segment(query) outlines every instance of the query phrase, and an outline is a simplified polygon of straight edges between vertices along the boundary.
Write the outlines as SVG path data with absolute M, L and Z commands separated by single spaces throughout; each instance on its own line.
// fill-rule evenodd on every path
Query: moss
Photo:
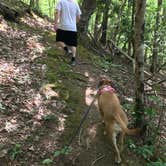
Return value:
M 56 42 L 55 33 L 48 31 L 44 33 L 43 38 L 49 43 L 55 43 Z
M 58 79 L 54 72 L 48 72 L 46 75 L 47 79 L 49 83 L 53 83 L 57 81 Z
M 67 104 L 67 106 L 64 111 L 66 113 L 71 111 L 71 114 L 69 114 L 66 120 L 65 126 L 65 130 L 63 133 L 63 137 L 62 135 L 61 140 L 63 143 L 67 143 L 76 130 L 84 113 L 86 106 L 84 103 L 85 99 L 85 95 L 84 88 L 85 87 L 79 86 L 80 81 L 86 83 L 87 83 L 87 78 L 82 74 L 78 72 L 75 72 L 70 65 L 68 65 L 68 58 L 64 56 L 62 56 L 62 51 L 58 50 L 57 49 L 53 47 L 48 47 L 45 52 L 48 56 L 46 57 L 42 63 L 46 64 L 47 66 L 46 81 L 47 79 L 49 83 L 53 83 L 57 85 L 53 88 L 59 93 L 59 99 L 65 100 Z M 82 47 L 81 48 L 81 53 L 79 48 L 79 54 L 80 52 L 81 56 L 85 58 L 84 54 L 86 54 L 88 60 L 89 55 L 93 59 L 94 54 L 93 56 L 90 52 L 89 54 L 87 50 Z
M 66 120 L 65 126 L 65 130 L 62 135 L 61 140 L 63 143 L 68 143 L 69 140 L 73 135 L 77 129 L 80 123 L 80 121 L 86 109 L 86 104 L 84 104 L 85 98 L 84 86 L 78 86 L 80 82 L 87 84 L 87 77 L 82 74 L 78 72 L 75 72 L 69 64 L 68 66 L 68 58 L 62 55 L 62 51 L 59 50 L 53 47 L 50 47 L 46 49 L 45 53 L 48 55 L 43 62 L 47 65 L 48 70 L 46 74 L 46 79 L 50 82 L 48 83 L 53 83 L 57 84 L 55 88 L 56 91 L 58 91 L 60 97 L 59 98 L 66 101 L 67 105 L 67 106 L 64 111 L 66 113 L 71 111 Z M 93 64 L 94 64 L 94 60 L 98 59 L 98 63 L 100 63 L 100 61 L 101 57 L 95 57 L 93 53 L 88 51 L 88 50 L 81 46 L 80 45 L 78 49 L 79 53 L 79 58 L 83 58 L 85 61 L 87 58 L 88 64 L 89 62 Z
M 68 144 L 70 139 L 72 138 L 75 133 L 78 127 L 80 122 L 81 116 L 80 112 L 78 110 L 74 110 L 76 111 L 71 115 L 69 117 L 67 120 L 66 124 L 65 125 L 65 131 L 62 136 L 61 139 L 62 142 L 66 144 Z
M 85 98 L 83 89 L 77 86 L 72 84 L 72 82 L 71 82 L 69 83 L 68 84 L 69 98 L 67 102 L 68 104 L 68 109 L 72 110 L 72 113 L 69 115 L 65 124 L 65 132 L 63 134 L 62 138 L 62 142 L 66 142 L 66 144 L 73 135 L 77 129 L 80 123 L 80 121 L 84 112 L 86 107 L 84 103 Z
M 92 52 L 91 52 L 82 46 L 80 45 L 78 48 L 79 52 L 79 56 L 83 59 L 85 60 L 85 58 L 88 62 L 89 63 L 93 64 L 94 65 L 98 68 L 100 68 L 104 70 L 104 71 L 108 71 L 111 67 L 112 65 L 112 61 L 111 57 L 105 57 L 97 56 Z
M 81 45 L 79 45 L 77 49 L 79 53 L 79 57 L 89 61 L 92 62 L 93 62 L 94 54 L 85 48 Z

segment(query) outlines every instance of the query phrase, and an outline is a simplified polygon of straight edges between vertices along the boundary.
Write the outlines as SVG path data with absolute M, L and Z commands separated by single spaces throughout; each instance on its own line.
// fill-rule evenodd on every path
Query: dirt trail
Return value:
M 96 101 L 90 112 L 86 120 L 81 129 L 79 134 L 75 139 L 73 142 L 73 146 L 76 152 L 68 158 L 68 156 L 64 163 L 63 161 L 60 165 L 64 166 L 68 165 L 79 166 L 112 166 L 116 165 L 114 161 L 115 159 L 115 153 L 107 137 L 103 134 L 104 128 L 103 124 L 101 122 L 101 118 L 99 113 L 97 109 L 97 103 Z M 85 96 L 87 107 L 92 101 L 93 100 L 97 90 L 97 84 L 100 77 L 101 76 L 106 75 L 103 71 L 93 66 L 83 62 L 83 60 L 79 60 L 85 65 L 78 65 L 74 70 L 83 74 L 88 73 L 88 85 L 84 90 L 86 95 Z M 122 158 L 124 159 L 121 165 L 124 166 L 144 166 L 143 162 L 139 161 L 139 159 L 126 148 L 123 153 Z M 85 110 L 82 111 L 86 111 L 86 108 Z M 60 159 L 59 162 L 60 164 Z

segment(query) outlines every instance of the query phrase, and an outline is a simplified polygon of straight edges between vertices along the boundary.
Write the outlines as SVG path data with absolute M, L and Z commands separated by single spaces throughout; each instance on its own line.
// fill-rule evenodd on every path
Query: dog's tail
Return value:
M 129 135 L 138 135 L 140 133 L 141 129 L 137 128 L 133 129 L 129 129 L 125 123 L 124 123 L 120 117 L 121 116 L 116 116 L 115 118 L 116 120 L 119 124 L 124 132 Z

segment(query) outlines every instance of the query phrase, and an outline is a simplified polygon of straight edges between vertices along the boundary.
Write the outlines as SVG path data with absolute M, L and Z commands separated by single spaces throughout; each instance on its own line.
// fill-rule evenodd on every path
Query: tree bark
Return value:
M 102 29 L 102 35 L 100 41 L 104 46 L 106 44 L 107 36 L 107 32 L 108 20 L 109 8 L 110 4 L 110 0 L 106 0 L 105 3 L 105 7 L 103 13 Z
M 30 6 L 29 4 L 30 10 L 35 10 L 39 12 L 40 11 L 39 4 L 39 0 L 30 0 Z
M 128 54 L 130 57 L 134 57 L 133 54 L 133 41 L 134 43 L 133 39 L 133 35 L 132 35 L 134 32 L 134 27 L 133 29 L 134 25 L 134 21 L 135 9 L 135 0 L 129 1 L 131 0 L 128 0 L 128 3 L 129 9 L 131 4 L 131 16 L 132 14 L 131 21 L 131 27 L 130 25 L 131 29 L 131 30 L 128 36 Z
M 98 32 L 99 34 L 99 29 L 100 29 L 99 25 L 100 13 L 99 8 L 96 12 L 95 20 L 94 31 L 94 36 L 95 40 L 99 41 L 98 40 L 99 36 Z
M 78 30 L 81 37 L 82 35 L 82 37 L 87 35 L 89 22 L 91 16 L 96 8 L 96 0 L 90 0 L 86 1 L 88 0 L 83 0 L 81 8 L 82 12 L 81 19 L 78 25 Z
M 162 4 L 162 0 L 158 0 L 158 4 L 156 18 L 156 22 L 154 30 L 154 36 L 153 47 L 152 62 L 150 69 L 151 72 L 154 73 L 156 72 L 158 64 L 158 48 L 159 50 L 158 46 L 159 48 L 158 37 L 158 32 L 160 21 L 160 13 Z
M 135 92 L 135 105 L 136 121 L 136 126 L 141 126 L 141 125 L 144 121 L 143 117 L 144 113 L 144 43 L 144 26 L 145 22 L 144 18 L 145 16 L 146 0 L 137 0 L 136 3 L 136 8 L 135 21 L 134 32 L 135 30 L 134 37 L 134 48 L 135 66 L 135 85 L 136 83 Z
M 34 0 L 30 0 L 30 9 L 33 9 L 35 5 L 35 4 Z
M 119 33 L 121 26 L 120 28 L 121 24 L 121 18 L 126 4 L 127 0 L 124 0 L 121 5 L 118 15 L 118 19 L 116 27 L 114 33 L 113 38 L 114 42 L 118 45 L 121 34 Z M 118 38 L 117 36 L 118 34 Z

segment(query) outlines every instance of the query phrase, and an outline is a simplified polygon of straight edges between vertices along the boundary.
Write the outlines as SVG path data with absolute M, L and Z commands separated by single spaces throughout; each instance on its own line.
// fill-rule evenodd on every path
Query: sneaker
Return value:
M 72 51 L 65 46 L 63 49 L 64 49 L 66 57 L 67 56 L 71 56 L 72 55 Z
M 74 66 L 76 65 L 76 62 L 75 57 L 72 57 L 71 60 L 71 65 Z
M 65 51 L 65 54 L 64 55 L 68 57 L 72 57 L 72 53 L 69 49 L 69 51 Z
M 67 54 L 67 56 L 72 57 L 72 52 L 69 50 Z
M 76 61 L 72 61 L 71 64 L 71 66 L 75 66 L 76 65 Z

